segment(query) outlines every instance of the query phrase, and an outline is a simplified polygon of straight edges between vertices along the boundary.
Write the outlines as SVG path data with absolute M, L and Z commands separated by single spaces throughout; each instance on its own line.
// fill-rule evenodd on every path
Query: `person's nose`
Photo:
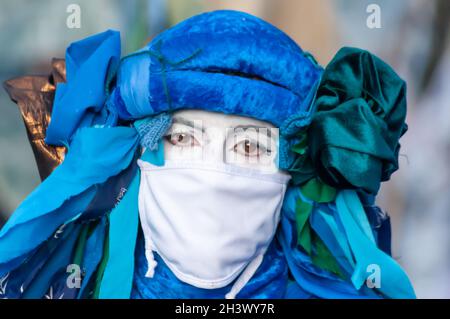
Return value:
M 225 151 L 225 130 L 221 128 L 211 127 L 206 130 L 204 135 L 206 135 L 207 141 L 203 149 L 203 161 L 222 163 L 224 161 Z

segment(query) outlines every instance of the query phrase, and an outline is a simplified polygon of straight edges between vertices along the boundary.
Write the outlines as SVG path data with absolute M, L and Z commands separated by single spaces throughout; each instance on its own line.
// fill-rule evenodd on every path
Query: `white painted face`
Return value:
M 248 117 L 198 110 L 183 110 L 173 113 L 173 123 L 166 135 L 164 141 L 166 159 L 171 160 L 199 161 L 223 163 L 253 168 L 273 173 L 278 171 L 277 161 L 278 157 L 278 129 L 268 122 L 261 121 Z

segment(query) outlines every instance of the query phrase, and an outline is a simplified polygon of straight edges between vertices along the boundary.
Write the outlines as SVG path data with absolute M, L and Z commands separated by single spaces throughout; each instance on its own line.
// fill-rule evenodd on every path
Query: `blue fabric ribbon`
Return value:
M 136 299 L 166 299 L 170 298 L 177 299 L 195 299 L 199 298 L 212 299 L 222 299 L 230 290 L 233 285 L 233 283 L 221 288 L 213 289 L 204 289 L 195 287 L 181 281 L 176 277 L 157 253 L 154 253 L 157 264 L 154 277 L 150 278 L 145 277 L 148 267 L 147 261 L 145 256 L 144 241 L 141 236 L 137 244 L 136 257 L 136 270 L 134 278 L 134 283 L 131 298 Z M 286 294 L 288 275 L 286 262 L 282 250 L 276 240 L 273 240 L 266 253 L 263 262 L 254 275 L 237 296 L 238 299 L 254 299 L 277 298 L 284 298 Z M 298 298 L 299 294 L 295 294 L 294 297 Z
M 39 273 L 29 286 L 21 297 L 27 299 L 38 299 L 43 298 L 46 293 L 51 289 L 52 295 L 58 296 L 57 287 L 49 286 L 53 279 L 58 276 L 59 273 L 66 273 L 66 268 L 71 262 L 71 257 L 80 229 L 80 225 L 74 225 L 74 231 L 62 241 L 56 252 L 49 257 L 46 261 L 45 266 Z M 64 286 L 66 283 L 64 279 Z
M 378 246 L 364 209 L 356 192 L 351 190 L 344 190 L 339 192 L 335 203 L 324 205 L 318 205 L 313 211 L 311 217 L 311 225 L 333 254 L 339 264 L 349 275 L 355 289 L 369 289 L 364 284 L 371 273 L 368 267 L 370 265 L 377 265 L 380 270 L 381 287 L 375 287 L 376 291 L 389 298 L 415 298 L 415 293 L 407 276 L 394 259 L 381 250 Z
M 106 85 L 108 73 L 115 69 L 120 58 L 120 34 L 116 31 L 109 30 L 74 43 L 70 45 L 66 52 L 66 61 L 67 83 L 58 84 L 52 112 L 52 119 L 46 131 L 46 144 L 64 146 L 69 144 L 72 136 L 79 127 L 90 126 L 97 124 L 104 124 L 108 115 L 104 108 L 107 90 Z
M 114 105 L 107 103 L 108 95 L 107 85 L 113 73 L 120 56 L 120 38 L 118 32 L 108 31 L 72 44 L 66 53 L 67 83 L 58 86 L 51 123 L 47 131 L 47 143 L 57 145 L 67 145 L 68 151 L 63 162 L 18 208 L 0 232 L 0 274 L 5 274 L 16 268 L 62 225 L 76 219 L 89 208 L 102 184 L 110 178 L 118 175 L 130 166 L 139 145 L 141 137 L 135 127 L 115 127 L 118 116 Z M 113 242 L 118 240 L 117 223 L 113 228 Z M 98 218 L 93 216 L 81 216 L 85 218 Z M 93 259 L 92 264 L 98 263 Z M 161 136 L 153 136 L 157 139 Z M 131 265 L 133 260 L 131 255 Z
M 345 234 L 351 248 L 354 257 L 356 261 L 356 266 L 351 278 L 351 280 L 355 287 L 359 289 L 364 283 L 370 273 L 368 271 L 370 265 L 377 265 L 380 271 L 379 275 L 381 276 L 380 287 L 376 288 L 385 296 L 391 298 L 415 298 L 414 290 L 407 276 L 398 263 L 391 257 L 378 248 L 370 231 L 364 210 L 355 191 L 351 190 L 344 190 L 338 193 L 336 204 L 343 227 L 344 225 Z
M 83 298 L 88 295 L 86 290 L 91 279 L 94 275 L 101 260 L 103 256 L 104 247 L 105 241 L 105 236 L 107 229 L 106 215 L 99 222 L 88 239 L 86 243 L 86 248 L 84 252 L 82 264 L 83 270 L 85 271 L 85 275 L 82 282 L 78 296 L 78 298 Z
M 365 290 L 357 290 L 351 283 L 315 266 L 310 257 L 297 248 L 297 235 L 295 215 L 296 200 L 298 195 L 295 188 L 290 188 L 286 194 L 282 209 L 281 226 L 276 236 L 280 242 L 290 270 L 295 280 L 288 291 L 303 292 L 305 296 L 313 298 L 337 299 L 358 298 L 380 298 L 374 292 Z M 294 286 L 299 284 L 300 288 Z
M 103 183 L 110 177 L 118 174 L 129 166 L 134 157 L 135 151 L 139 144 L 139 137 L 135 128 L 119 127 L 114 128 L 82 128 L 75 136 L 64 161 L 46 180 L 33 191 L 17 209 L 0 232 L 0 274 L 6 273 L 21 263 L 27 254 L 44 242 L 59 226 L 76 217 L 83 212 L 96 193 L 96 185 Z
M 138 170 L 136 175 L 124 196 L 110 215 L 109 242 L 109 253 L 107 265 L 104 272 L 100 288 L 99 298 L 104 299 L 128 299 L 131 293 L 134 268 L 134 255 L 139 221 L 138 206 L 138 199 L 140 176 L 140 171 Z

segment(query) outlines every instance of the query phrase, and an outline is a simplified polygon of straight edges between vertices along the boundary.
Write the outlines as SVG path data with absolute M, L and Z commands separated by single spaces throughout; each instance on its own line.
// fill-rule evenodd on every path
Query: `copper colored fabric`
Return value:
M 66 150 L 65 147 L 56 147 L 47 145 L 44 140 L 47 127 L 50 121 L 54 97 L 57 83 L 65 82 L 66 78 L 65 61 L 62 59 L 52 59 L 52 71 L 50 75 L 46 76 L 25 76 L 11 79 L 4 82 L 4 87 L 13 101 L 17 103 L 23 118 L 26 128 L 29 140 L 33 150 L 41 179 L 43 180 L 62 162 Z

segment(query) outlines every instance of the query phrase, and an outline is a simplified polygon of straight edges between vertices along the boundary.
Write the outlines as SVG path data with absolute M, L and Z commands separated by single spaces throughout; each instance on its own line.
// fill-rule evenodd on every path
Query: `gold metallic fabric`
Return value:
M 47 127 L 50 121 L 54 97 L 57 83 L 65 82 L 66 78 L 65 61 L 62 59 L 53 59 L 51 75 L 43 76 L 24 76 L 11 79 L 4 82 L 4 86 L 10 97 L 18 106 L 24 121 L 28 136 L 37 164 L 41 180 L 43 180 L 63 161 L 66 150 L 65 147 L 56 147 L 47 145 L 44 141 Z

